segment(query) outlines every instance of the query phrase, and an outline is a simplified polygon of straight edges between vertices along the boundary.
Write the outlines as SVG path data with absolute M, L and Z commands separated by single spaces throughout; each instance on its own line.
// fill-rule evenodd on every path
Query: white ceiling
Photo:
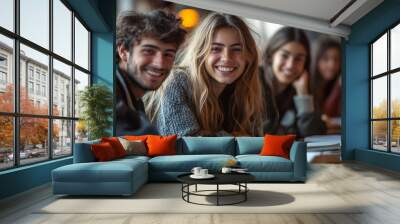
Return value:
M 328 21 L 348 3 L 352 0 L 250 0 L 246 1 L 240 0 L 225 0 L 229 2 L 243 3 L 254 6 L 267 9 L 272 9 L 276 10 L 304 16 L 308 16 L 314 18 L 322 19 Z
M 346 37 L 351 33 L 351 26 L 363 16 L 384 1 L 382 0 L 293 0 L 167 0 L 176 3 L 204 9 L 222 12 L 273 23 L 295 27 L 328 34 Z M 337 14 L 351 2 L 353 3 L 334 20 L 336 14 Z

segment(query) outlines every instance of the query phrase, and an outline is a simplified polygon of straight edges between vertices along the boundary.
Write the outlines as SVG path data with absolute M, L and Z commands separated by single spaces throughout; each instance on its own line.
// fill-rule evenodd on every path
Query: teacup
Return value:
M 195 175 L 197 175 L 198 176 L 202 174 L 200 173 L 202 169 L 202 167 L 194 167 L 195 168 L 192 168 L 191 172 Z
M 208 174 L 208 169 L 201 169 L 200 172 L 200 176 L 207 176 Z
M 233 170 L 231 168 L 227 167 L 222 167 L 222 168 L 221 172 L 224 173 L 229 173 Z

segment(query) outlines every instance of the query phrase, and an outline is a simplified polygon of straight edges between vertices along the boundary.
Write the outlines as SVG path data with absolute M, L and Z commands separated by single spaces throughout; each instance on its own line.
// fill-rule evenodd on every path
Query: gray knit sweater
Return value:
M 157 126 L 161 135 L 169 135 L 176 134 L 179 136 L 185 136 L 192 135 L 200 130 L 200 126 L 195 113 L 195 108 L 191 99 L 192 93 L 188 75 L 182 70 L 176 70 L 173 75 L 164 90 L 164 95 L 158 112 L 154 121 L 156 126 Z

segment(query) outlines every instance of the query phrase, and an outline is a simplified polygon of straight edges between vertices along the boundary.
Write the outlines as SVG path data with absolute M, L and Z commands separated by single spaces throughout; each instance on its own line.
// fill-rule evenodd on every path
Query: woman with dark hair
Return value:
M 325 122 L 328 128 L 330 133 L 337 132 L 340 127 L 341 103 L 341 47 L 340 42 L 330 38 L 322 38 L 318 40 L 313 62 L 313 65 L 311 81 L 311 89 L 318 109 L 322 114 L 322 118 Z
M 264 123 L 264 133 L 285 134 L 290 133 L 302 137 L 325 133 L 325 126 L 321 119 L 320 114 L 316 112 L 314 105 L 314 101 L 309 89 L 309 82 L 310 52 L 309 43 L 306 34 L 301 30 L 289 27 L 284 27 L 276 32 L 272 37 L 269 42 L 263 56 L 264 70 L 261 74 L 261 78 L 264 88 L 264 99 L 266 104 L 268 120 Z
M 264 112 L 261 87 L 258 72 L 258 56 L 256 44 L 246 23 L 240 18 L 236 16 L 218 13 L 210 13 L 196 29 L 188 40 L 187 44 L 182 53 L 182 58 L 178 65 L 160 89 L 148 96 L 148 102 L 146 110 L 152 121 L 157 125 L 162 135 L 177 134 L 181 136 L 205 136 L 238 135 L 258 136 L 262 135 L 262 124 Z

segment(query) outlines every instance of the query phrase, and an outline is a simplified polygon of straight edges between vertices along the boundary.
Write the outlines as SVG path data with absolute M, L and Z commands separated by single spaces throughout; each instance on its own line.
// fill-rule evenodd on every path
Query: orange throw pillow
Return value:
M 176 145 L 177 135 L 165 136 L 152 135 L 148 135 L 147 140 L 148 152 L 148 156 L 155 157 L 153 156 L 170 155 L 175 155 L 176 153 Z
M 93 144 L 91 145 L 91 149 L 97 161 L 107 161 L 112 160 L 117 158 L 117 157 L 113 148 L 111 144 L 107 142 L 103 142 L 98 144 Z
M 278 156 L 290 159 L 290 149 L 294 141 L 295 141 L 296 135 L 285 135 L 281 136 L 275 135 L 265 135 L 264 138 L 264 144 L 262 149 L 260 155 L 265 156 Z
M 134 141 L 139 140 L 145 142 L 148 136 L 149 135 L 142 135 L 138 136 L 123 136 L 123 138 L 127 139 L 125 140 Z
M 101 140 L 101 142 L 106 142 L 110 143 L 110 144 L 114 150 L 115 154 L 116 154 L 117 158 L 125 157 L 126 155 L 126 150 L 125 150 L 120 142 L 117 137 L 103 137 Z

